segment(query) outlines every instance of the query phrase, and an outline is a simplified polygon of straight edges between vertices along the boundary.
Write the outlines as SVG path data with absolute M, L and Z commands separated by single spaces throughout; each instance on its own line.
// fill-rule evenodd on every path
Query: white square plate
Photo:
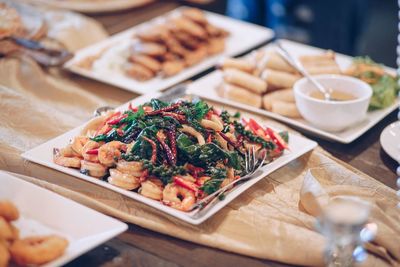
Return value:
M 189 85 L 189 92 L 197 95 L 201 97 L 253 112 L 275 119 L 296 127 L 302 130 L 326 139 L 336 141 L 342 143 L 350 143 L 355 140 L 393 111 L 399 106 L 400 101 L 396 100 L 392 105 L 384 109 L 368 112 L 366 119 L 358 124 L 340 132 L 336 133 L 320 130 L 303 119 L 295 119 L 286 117 L 269 111 L 244 104 L 221 97 L 217 93 L 216 89 L 222 80 L 222 72 L 217 70 L 197 80 Z M 286 40 L 281 40 L 281 43 L 292 56 L 297 57 L 304 55 L 322 54 L 325 50 L 298 43 Z M 347 68 L 352 63 L 352 57 L 340 54 L 336 54 L 336 60 L 341 69 Z M 271 43 L 262 48 L 268 50 L 273 49 L 274 45 L 275 44 Z M 390 71 L 395 71 L 394 69 L 386 68 Z
M 46 234 L 56 234 L 64 237 L 68 239 L 69 245 L 63 255 L 57 259 L 42 266 L 60 266 L 65 264 L 93 248 L 101 244 L 123 232 L 128 228 L 126 224 L 88 208 L 73 201 L 63 197 L 55 193 L 13 176 L 7 173 L 0 171 L 0 199 L 8 200 L 15 204 L 19 210 L 20 214 L 20 218 L 14 223 L 20 231 L 21 237 Z
M 142 82 L 132 79 L 120 72 L 111 72 L 88 70 L 80 67 L 75 64 L 85 57 L 97 54 L 104 49 L 114 44 L 118 44 L 133 41 L 132 36 L 138 30 L 152 23 L 162 20 L 164 16 L 168 16 L 178 12 L 182 8 L 178 8 L 166 14 L 126 30 L 102 41 L 87 47 L 76 52 L 75 57 L 66 63 L 65 67 L 74 73 L 122 88 L 123 89 L 141 94 L 159 91 L 185 80 L 215 65 L 221 57 L 238 55 L 264 42 L 273 38 L 274 34 L 272 30 L 267 28 L 233 19 L 228 17 L 209 12 L 206 12 L 207 19 L 212 23 L 230 32 L 230 36 L 226 40 L 226 47 L 224 52 L 208 58 L 195 65 L 190 67 L 171 77 L 167 78 L 157 77 L 148 81 Z
M 226 195 L 225 199 L 219 202 L 214 206 L 207 208 L 195 217 L 189 213 L 177 210 L 167 206 L 159 202 L 145 197 L 135 192 L 122 189 L 112 185 L 105 181 L 81 174 L 79 170 L 63 167 L 53 162 L 53 148 L 58 148 L 63 147 L 68 143 L 70 139 L 79 134 L 84 125 L 83 125 L 49 141 L 33 149 L 22 154 L 22 157 L 33 162 L 61 171 L 68 174 L 104 187 L 136 200 L 191 224 L 199 224 L 206 220 L 250 187 L 274 171 L 316 147 L 318 143 L 297 135 L 290 134 L 289 139 L 289 143 L 290 151 L 288 151 L 281 157 L 263 167 L 256 177 L 235 187 L 231 192 Z M 131 102 L 134 106 L 145 103 L 153 98 L 159 97 L 162 93 L 156 92 L 156 93 L 144 95 L 135 99 Z M 118 108 L 121 110 L 127 110 L 128 103 Z

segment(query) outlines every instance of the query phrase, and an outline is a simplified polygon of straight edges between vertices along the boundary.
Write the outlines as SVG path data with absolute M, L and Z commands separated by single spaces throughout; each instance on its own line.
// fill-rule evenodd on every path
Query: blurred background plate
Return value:
M 153 0 L 24 0 L 25 2 L 29 2 L 33 4 L 42 4 L 53 7 L 67 9 L 80 12 L 89 13 L 95 13 L 110 12 L 122 10 L 130 8 L 134 8 L 153 2 Z
M 397 121 L 387 126 L 382 132 L 380 138 L 380 142 L 383 149 L 389 156 L 400 163 L 400 121 Z

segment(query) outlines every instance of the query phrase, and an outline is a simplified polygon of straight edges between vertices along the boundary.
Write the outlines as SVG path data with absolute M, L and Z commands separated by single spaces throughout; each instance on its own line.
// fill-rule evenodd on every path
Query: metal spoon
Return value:
M 331 92 L 331 91 L 327 89 L 310 75 L 303 66 L 300 61 L 290 55 L 287 50 L 283 48 L 283 47 L 278 40 L 276 43 L 277 48 L 277 52 L 293 67 L 298 71 L 312 83 L 323 95 L 325 100 L 330 101 L 332 101 Z

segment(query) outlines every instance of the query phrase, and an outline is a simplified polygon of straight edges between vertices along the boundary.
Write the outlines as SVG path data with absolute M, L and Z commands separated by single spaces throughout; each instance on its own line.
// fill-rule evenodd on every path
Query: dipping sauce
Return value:
M 357 97 L 349 93 L 340 91 L 332 90 L 331 97 L 331 101 L 346 101 L 355 100 L 356 98 Z M 310 97 L 321 100 L 325 100 L 325 98 L 321 91 L 312 91 L 309 95 Z

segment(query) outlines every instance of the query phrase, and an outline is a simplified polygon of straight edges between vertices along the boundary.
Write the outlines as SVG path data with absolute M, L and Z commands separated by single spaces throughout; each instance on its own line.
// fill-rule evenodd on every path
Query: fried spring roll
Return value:
M 301 78 L 299 75 L 297 75 L 285 72 L 273 70 L 271 69 L 266 69 L 262 72 L 261 76 L 263 80 L 267 82 L 269 87 L 270 86 L 276 88 L 291 88 L 297 80 Z
M 280 101 L 275 101 L 272 105 L 272 107 L 271 111 L 278 114 L 288 117 L 295 118 L 301 118 L 301 114 L 299 112 L 295 103 L 292 103 Z
M 275 101 L 280 101 L 292 103 L 296 103 L 295 102 L 293 90 L 292 88 L 286 88 L 288 89 L 284 89 L 272 92 L 265 95 L 264 94 L 263 101 L 263 107 L 268 110 L 272 110 L 272 106 Z
M 259 95 L 251 92 L 243 88 L 231 84 L 225 83 L 223 83 L 219 86 L 218 91 L 220 96 L 231 100 L 234 101 L 255 107 L 260 108 L 262 104 L 262 97 Z
M 255 67 L 254 64 L 244 59 L 230 58 L 223 58 L 218 65 L 220 68 L 225 69 L 229 69 L 229 68 L 233 69 L 237 69 L 248 73 L 252 73 Z
M 297 73 L 296 69 L 292 67 L 289 63 L 285 62 L 287 61 L 281 57 L 277 52 L 273 51 L 267 51 L 261 59 L 260 59 L 257 67 L 261 70 L 263 70 L 267 68 L 279 71 L 287 72 L 292 73 Z
M 223 73 L 224 79 L 226 82 L 242 87 L 251 91 L 254 93 L 259 94 L 265 93 L 267 90 L 267 83 L 263 80 L 259 78 L 242 71 L 235 69 L 226 69 Z

